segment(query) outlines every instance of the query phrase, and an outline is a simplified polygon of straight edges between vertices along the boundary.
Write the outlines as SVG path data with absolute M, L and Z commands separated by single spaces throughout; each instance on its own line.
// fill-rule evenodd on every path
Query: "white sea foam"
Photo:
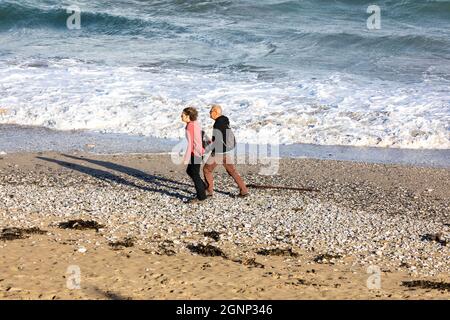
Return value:
M 156 68 L 120 67 L 101 66 L 70 59 L 61 59 L 49 61 L 32 61 L 17 63 L 0 62 L 0 108 L 8 111 L 0 114 L 0 123 L 42 126 L 60 130 L 85 129 L 105 132 L 126 133 L 176 139 L 185 136 L 179 114 L 183 108 L 191 105 L 199 108 L 204 127 L 212 127 L 212 121 L 207 118 L 209 103 L 219 103 L 223 105 L 240 142 L 259 143 L 271 143 L 276 138 L 281 143 L 309 143 L 323 145 L 342 145 L 437 149 L 450 149 L 450 96 L 449 83 L 445 81 L 437 82 L 426 79 L 410 85 L 393 82 L 368 80 L 335 73 L 323 78 L 298 77 L 294 80 L 260 81 L 254 73 L 243 74 L 238 76 L 222 73 L 190 73 L 185 71 L 161 70 Z

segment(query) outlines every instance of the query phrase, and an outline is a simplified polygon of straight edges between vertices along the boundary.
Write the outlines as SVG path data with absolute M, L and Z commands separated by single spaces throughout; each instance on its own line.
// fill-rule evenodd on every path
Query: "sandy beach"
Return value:
M 319 192 L 304 192 L 292 190 L 251 189 L 251 196 L 243 199 L 235 198 L 237 190 L 223 169 L 218 170 L 215 196 L 200 205 L 187 205 L 182 200 L 192 196 L 194 190 L 182 166 L 172 164 L 169 155 L 145 154 L 117 155 L 98 155 L 87 153 L 63 154 L 50 152 L 8 154 L 0 156 L 0 299 L 450 299 L 448 262 L 450 178 L 450 169 L 305 159 L 281 159 L 278 175 L 260 176 L 258 165 L 238 165 L 246 182 L 254 184 L 314 188 Z

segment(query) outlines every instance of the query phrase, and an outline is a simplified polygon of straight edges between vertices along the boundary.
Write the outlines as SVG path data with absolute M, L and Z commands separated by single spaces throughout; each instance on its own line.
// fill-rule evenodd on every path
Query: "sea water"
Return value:
M 315 0 L 293 1 L 268 0 L 192 1 L 94 0 L 82 1 L 32 0 L 0 0 L 0 124 L 41 127 L 57 130 L 85 130 L 93 132 L 176 140 L 184 137 L 184 127 L 180 120 L 180 111 L 187 106 L 198 107 L 203 127 L 210 128 L 213 122 L 208 118 L 209 104 L 220 103 L 230 120 L 239 142 L 400 148 L 405 149 L 450 149 L 450 1 L 396 0 L 377 0 L 381 21 L 378 29 L 368 29 L 368 3 L 349 0 Z M 80 9 L 79 29 L 68 28 L 68 18 L 74 13 L 66 9 L 74 5 Z

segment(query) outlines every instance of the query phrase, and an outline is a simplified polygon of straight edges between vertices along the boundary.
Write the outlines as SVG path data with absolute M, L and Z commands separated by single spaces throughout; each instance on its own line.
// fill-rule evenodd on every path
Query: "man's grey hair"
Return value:
M 211 107 L 211 109 L 217 111 L 221 116 L 223 109 L 222 111 L 222 107 L 221 106 L 217 104 L 213 104 Z

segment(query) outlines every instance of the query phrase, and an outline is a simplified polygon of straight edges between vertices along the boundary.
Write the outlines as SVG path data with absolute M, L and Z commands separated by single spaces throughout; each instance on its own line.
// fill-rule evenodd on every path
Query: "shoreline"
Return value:
M 178 141 L 169 139 L 113 133 L 102 133 L 84 130 L 59 131 L 41 127 L 10 125 L 2 124 L 0 128 L 0 152 L 12 153 L 41 152 L 88 152 L 100 155 L 160 154 L 165 155 L 169 154 Z M 352 162 L 390 164 L 444 168 L 450 168 L 450 149 L 410 149 L 375 147 L 365 147 L 330 145 L 295 144 L 274 146 L 272 150 L 282 159 L 305 159 L 352 161 Z M 239 143 L 238 147 L 237 156 L 249 156 L 257 154 L 262 149 L 267 149 L 267 146 Z
M 182 166 L 173 164 L 166 155 L 98 155 L 82 152 L 66 154 L 49 152 L 0 155 L 0 190 L 4 196 L 0 201 L 1 228 L 40 228 L 44 234 L 28 234 L 22 239 L 0 242 L 0 254 L 4 263 L 0 264 L 0 299 L 76 299 L 110 299 L 117 297 L 136 299 L 221 299 L 301 299 L 449 299 L 450 293 L 446 288 L 449 282 L 448 247 L 431 236 L 440 233 L 444 242 L 450 240 L 450 169 L 307 159 L 281 159 L 279 175 L 267 176 L 259 174 L 260 165 L 237 165 L 247 183 L 316 188 L 319 193 L 252 189 L 249 199 L 237 199 L 232 196 L 238 192 L 222 168 L 216 172 L 217 189 L 215 197 L 202 205 L 185 205 L 182 199 L 192 197 L 193 188 Z M 93 220 L 105 226 L 98 231 L 61 229 L 57 224 L 73 219 Z M 81 290 L 68 290 L 65 286 L 66 268 L 71 265 L 79 265 L 83 276 Z M 370 265 L 381 270 L 381 289 L 371 289 L 367 287 Z M 407 283 L 437 285 L 437 289 L 407 287 Z M 133 245 L 127 246 L 128 237 Z

